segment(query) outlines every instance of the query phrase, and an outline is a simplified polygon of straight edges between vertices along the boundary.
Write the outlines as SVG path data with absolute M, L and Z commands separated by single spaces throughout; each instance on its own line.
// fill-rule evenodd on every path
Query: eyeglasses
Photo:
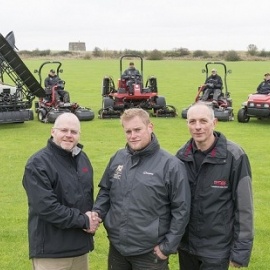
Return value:
M 69 132 L 73 135 L 77 135 L 81 132 L 80 131 L 71 129 L 63 128 L 55 128 L 55 127 L 52 129 L 57 129 L 58 130 L 62 133 L 64 134 L 68 134 Z

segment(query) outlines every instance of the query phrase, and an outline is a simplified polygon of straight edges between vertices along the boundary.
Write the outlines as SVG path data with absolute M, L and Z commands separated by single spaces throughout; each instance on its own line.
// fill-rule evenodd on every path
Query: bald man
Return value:
M 93 250 L 93 235 L 101 220 L 91 217 L 91 211 L 93 204 L 93 169 L 89 159 L 86 154 L 82 151 L 82 146 L 79 142 L 80 136 L 80 123 L 76 115 L 72 113 L 62 113 L 56 120 L 51 130 L 51 137 L 48 139 L 47 146 L 40 150 L 29 158 L 26 165 L 23 180 L 23 185 L 26 191 L 29 209 L 28 224 L 29 252 L 29 256 L 32 261 L 33 269 L 37 270 L 50 269 L 88 270 L 88 252 Z

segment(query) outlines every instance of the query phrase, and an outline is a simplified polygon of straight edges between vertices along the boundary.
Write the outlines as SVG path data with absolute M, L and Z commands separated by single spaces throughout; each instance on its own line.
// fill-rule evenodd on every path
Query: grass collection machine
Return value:
M 76 102 L 70 102 L 69 98 L 68 96 L 68 100 L 63 99 L 58 93 L 62 92 L 69 93 L 65 90 L 64 92 L 65 85 L 65 81 L 59 78 L 61 77 L 58 75 L 64 71 L 61 69 L 62 63 L 59 61 L 47 61 L 42 63 L 39 68 L 33 72 L 38 74 L 40 84 L 43 84 L 42 74 L 44 74 L 44 66 L 56 67 L 53 70 L 58 79 L 55 84 L 45 87 L 44 92 L 45 90 L 45 96 L 40 98 L 35 103 L 35 111 L 37 114 L 39 122 L 45 122 L 54 123 L 57 117 L 61 114 L 65 112 L 72 112 L 77 116 L 80 121 L 90 121 L 94 119 L 94 112 L 90 108 L 82 107 Z
M 32 103 L 36 96 L 41 98 L 45 95 L 45 91 L 25 65 L 18 55 L 15 50 L 15 39 L 14 34 L 12 31 L 4 38 L 0 33 L 0 74 L 1 78 L 0 87 L 0 124 L 13 123 L 23 123 L 26 121 L 33 120 L 34 116 L 32 108 Z
M 218 99 L 217 103 L 213 101 L 213 93 L 210 94 L 207 100 L 203 101 L 201 100 L 204 92 L 206 90 L 207 86 L 206 84 L 202 84 L 199 88 L 198 86 L 198 91 L 195 98 L 195 102 L 193 104 L 197 102 L 203 102 L 212 107 L 214 111 L 215 117 L 220 121 L 230 121 L 234 120 L 234 115 L 232 105 L 232 100 L 230 96 L 230 92 L 228 91 L 227 80 L 227 74 L 231 74 L 231 70 L 227 70 L 227 69 L 226 65 L 222 62 L 208 62 L 205 64 L 205 68 L 201 71 L 206 74 L 206 80 L 209 76 L 210 65 L 211 66 L 213 67 L 220 66 L 223 68 L 223 85 L 221 94 Z M 186 119 L 187 117 L 187 112 L 189 108 L 191 105 L 187 108 L 183 109 L 181 114 L 182 118 Z
M 103 78 L 101 91 L 102 99 L 102 107 L 98 113 L 100 119 L 113 118 L 119 118 L 124 110 L 131 108 L 141 108 L 147 110 L 151 116 L 158 117 L 174 117 L 177 115 L 175 107 L 171 105 L 167 105 L 166 102 L 165 97 L 159 95 L 158 93 L 157 78 L 153 76 L 149 76 L 144 85 L 143 68 L 143 57 L 136 55 L 123 55 L 120 59 L 120 78 L 118 79 L 117 86 L 111 76 L 106 76 Z M 140 73 L 133 76 L 123 76 L 123 59 L 132 59 L 134 58 L 139 59 L 140 61 Z

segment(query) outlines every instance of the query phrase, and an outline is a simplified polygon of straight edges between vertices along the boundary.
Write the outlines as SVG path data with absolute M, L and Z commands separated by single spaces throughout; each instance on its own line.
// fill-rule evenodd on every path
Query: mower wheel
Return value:
M 186 108 L 182 110 L 181 115 L 181 116 L 183 119 L 187 119 L 187 114 L 188 108 Z
M 89 109 L 84 108 L 80 108 L 75 111 L 75 115 L 77 116 L 80 121 L 90 121 L 94 119 L 94 115 L 95 116 L 93 111 Z
M 103 100 L 103 104 L 102 108 L 104 109 L 113 108 L 114 106 L 114 100 L 112 98 L 108 97 L 104 97 Z
M 238 112 L 237 119 L 239 120 L 237 121 L 241 123 L 245 123 L 249 122 L 250 118 L 247 114 L 245 108 L 241 108 Z
M 33 110 L 28 110 L 29 116 L 29 120 L 33 120 L 34 118 L 34 114 Z
M 110 76 L 106 76 L 105 78 L 104 76 L 102 83 L 102 87 L 101 92 L 102 96 L 108 96 L 110 92 L 114 91 L 115 89 L 115 85 L 113 80 Z
M 165 97 L 161 96 L 160 96 L 156 98 L 156 107 L 154 108 L 158 108 L 157 109 L 166 107 L 166 102 Z
M 156 77 L 151 76 L 150 79 L 149 77 L 146 83 L 146 87 L 149 87 L 150 88 L 152 93 L 156 93 L 158 92 L 157 87 L 157 81 Z
M 65 112 L 66 111 L 59 111 L 53 110 L 51 111 L 47 114 L 47 118 L 49 123 L 54 123 L 57 117 L 61 114 Z
M 44 122 L 45 116 L 46 118 L 46 110 L 42 108 L 43 109 L 39 109 L 37 113 L 38 115 L 38 119 L 40 122 Z
M 104 78 L 103 79 L 102 84 L 102 88 L 101 93 L 102 91 L 102 96 L 105 96 L 109 94 L 109 86 L 110 84 L 109 79 L 110 78 L 106 77 Z

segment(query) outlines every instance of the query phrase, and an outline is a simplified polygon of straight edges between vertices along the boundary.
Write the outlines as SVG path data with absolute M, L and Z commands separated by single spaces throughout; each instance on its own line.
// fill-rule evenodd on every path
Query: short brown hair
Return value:
M 150 123 L 150 118 L 149 114 L 146 110 L 139 108 L 129 108 L 131 109 L 124 110 L 124 111 L 120 118 L 120 121 L 123 126 L 123 124 L 124 121 L 129 120 L 137 116 L 142 119 L 143 123 L 147 125 Z

